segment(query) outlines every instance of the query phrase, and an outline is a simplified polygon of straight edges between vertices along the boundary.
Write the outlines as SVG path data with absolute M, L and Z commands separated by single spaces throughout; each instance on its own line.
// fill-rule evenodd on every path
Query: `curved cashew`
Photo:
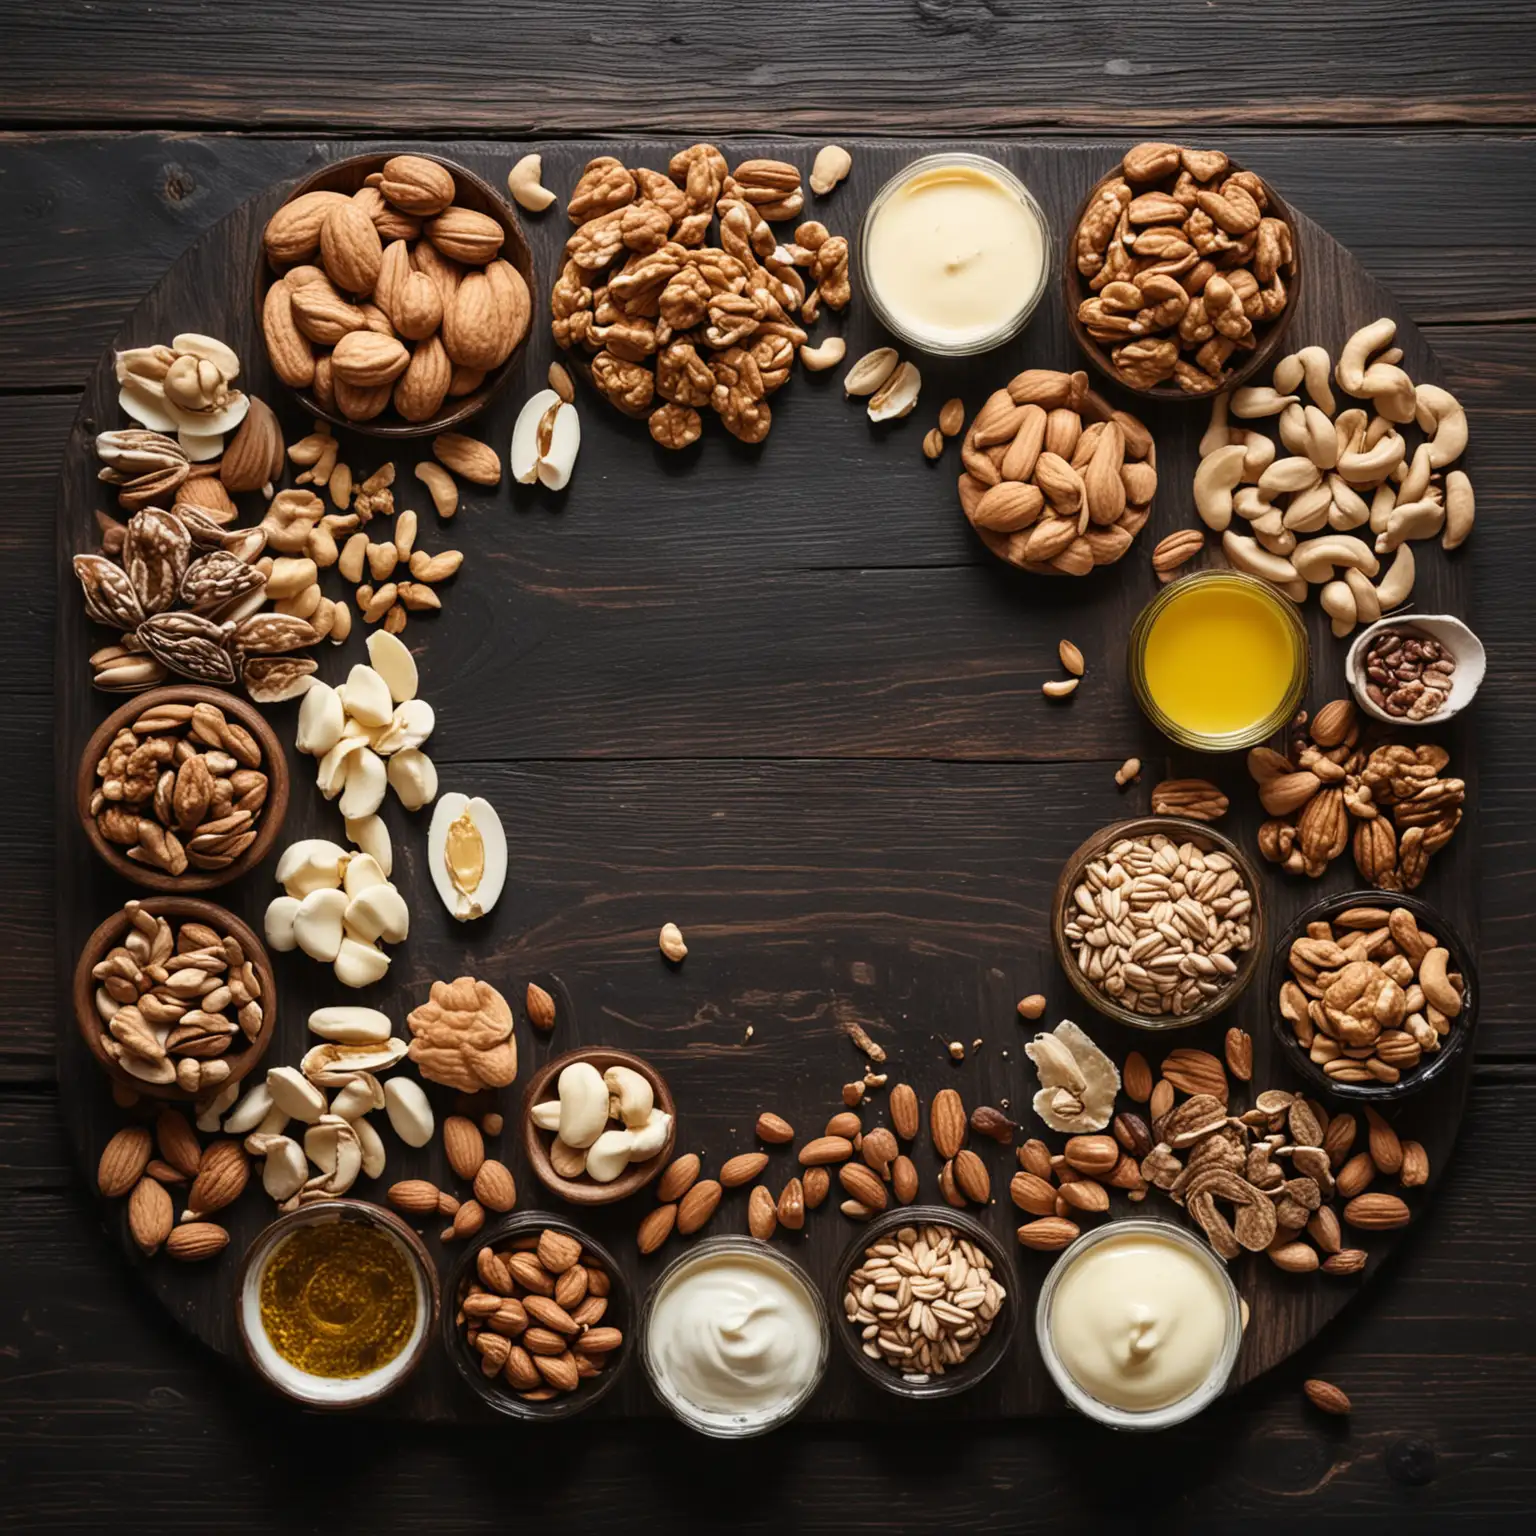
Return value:
M 1429 488 L 1432 471 L 1430 459 L 1430 443 L 1426 441 L 1419 444 L 1414 453 L 1413 459 L 1406 467 L 1398 484 L 1397 497 L 1400 502 L 1409 502 L 1418 500 L 1425 496 Z
M 1392 511 L 1396 503 L 1396 488 L 1388 481 L 1378 487 L 1373 496 L 1369 510 L 1369 525 L 1373 533 L 1383 532 L 1387 526 Z
M 1350 535 L 1332 534 L 1313 539 L 1299 546 L 1291 561 L 1297 573 L 1313 584 L 1332 580 L 1334 565 L 1354 566 L 1369 576 L 1375 576 L 1380 564 L 1363 539 Z
M 1337 456 L 1342 457 L 1346 452 L 1359 451 L 1363 443 L 1369 419 L 1365 410 L 1353 407 L 1340 413 L 1334 422 L 1337 450 Z
M 1298 580 L 1299 574 L 1289 559 L 1271 553 L 1260 546 L 1256 540 L 1227 531 L 1223 534 L 1222 547 L 1232 567 L 1244 573 L 1256 576 L 1284 590 L 1291 587 Z
M 1318 484 L 1321 478 L 1320 472 L 1310 459 L 1304 456 L 1292 456 L 1274 461 L 1259 477 L 1258 488 L 1265 495 L 1271 498 L 1275 495 L 1306 491 Z
M 1330 617 L 1332 632 L 1335 638 L 1342 638 L 1352 630 L 1358 621 L 1357 602 L 1351 587 L 1341 578 L 1326 582 L 1319 595 L 1319 603 L 1325 613 Z
M 1228 429 L 1228 412 L 1229 396 L 1226 391 L 1213 396 L 1209 424 L 1199 443 L 1199 452 L 1202 458 L 1207 457 L 1218 449 L 1227 446 L 1231 440 Z
M 1245 482 L 1257 482 L 1263 472 L 1275 458 L 1276 448 L 1272 440 L 1262 433 L 1249 430 L 1233 429 L 1230 434 L 1231 443 L 1243 446 L 1245 450 L 1241 480 Z
M 1468 439 L 1468 425 L 1465 411 L 1455 396 L 1438 386 L 1424 384 L 1418 388 L 1416 418 L 1422 430 L 1430 435 L 1430 461 L 1433 468 L 1444 468 L 1464 453 Z
M 800 360 L 809 371 L 822 371 L 832 368 L 842 361 L 846 353 L 846 343 L 843 337 L 834 335 L 826 338 L 817 346 L 802 345 L 799 351 Z
M 1284 526 L 1293 532 L 1308 533 L 1320 531 L 1328 521 L 1333 501 L 1332 492 L 1326 484 L 1318 484 L 1292 497 L 1284 513 Z
M 1420 961 L 1418 980 L 1428 1003 L 1448 1017 L 1456 1017 L 1462 1009 L 1462 996 L 1451 984 L 1447 975 L 1450 958 L 1448 951 L 1439 945 L 1428 951 Z
M 1367 522 L 1370 515 L 1370 507 L 1359 494 L 1335 473 L 1329 473 L 1326 480 L 1333 504 L 1328 514 L 1328 526 L 1339 532 L 1349 531 Z
M 1239 389 L 1233 395 L 1230 402 L 1230 411 L 1237 416 L 1250 419 L 1278 415 L 1288 405 L 1298 402 L 1298 397 L 1293 394 L 1282 394 L 1270 386 L 1251 386 Z
M 1252 523 L 1253 535 L 1263 548 L 1277 556 L 1288 557 L 1296 546 L 1297 540 L 1294 533 L 1285 528 L 1278 512 L 1274 512 Z
M 1380 609 L 1386 612 L 1406 602 L 1412 591 L 1415 578 L 1415 561 L 1410 544 L 1403 544 L 1398 548 L 1392 564 L 1375 588 Z
M 1330 386 L 1331 360 L 1325 348 L 1314 344 L 1282 359 L 1274 368 L 1273 379 L 1276 389 L 1292 392 L 1305 380 L 1306 390 L 1315 404 L 1331 417 L 1335 410 L 1335 400 Z
M 507 180 L 509 190 L 517 203 L 529 212 L 539 212 L 549 207 L 556 199 L 556 193 L 541 185 L 541 155 L 534 153 L 522 157 L 509 171 Z
M 1228 444 L 1202 459 L 1194 475 L 1193 497 L 1198 514 L 1213 531 L 1222 532 L 1230 526 L 1233 509 L 1233 490 L 1239 483 L 1247 450 L 1243 444 Z
M 1354 595 L 1357 621 L 1368 624 L 1376 622 L 1381 616 L 1381 604 L 1376 590 L 1364 573 L 1352 567 L 1347 567 L 1344 572 L 1344 581 Z
M 1430 538 L 1439 533 L 1445 521 L 1445 509 L 1437 502 L 1427 499 L 1408 503 L 1399 500 L 1389 517 L 1386 529 L 1377 536 L 1375 548 L 1378 554 L 1391 552 L 1407 541 Z
M 1414 384 L 1404 370 L 1394 365 L 1378 361 L 1370 366 L 1365 372 L 1359 393 L 1374 400 L 1378 410 L 1391 421 L 1402 424 L 1415 419 L 1416 393 Z
M 1345 343 L 1335 370 L 1335 378 L 1341 388 L 1351 395 L 1360 396 L 1366 393 L 1363 387 L 1367 362 L 1371 355 L 1387 346 L 1395 336 L 1396 324 L 1394 320 L 1384 317 L 1356 331 Z
M 1278 509 L 1262 495 L 1256 486 L 1246 485 L 1236 490 L 1233 499 L 1233 509 L 1236 514 L 1249 522 L 1277 513 Z
M 1470 535 L 1475 517 L 1475 499 L 1470 479 L 1463 471 L 1453 470 L 1447 474 L 1445 484 L 1446 520 L 1441 546 L 1448 551 L 1456 548 Z
M 1389 430 L 1371 447 L 1340 454 L 1337 469 L 1344 479 L 1355 484 L 1370 484 L 1383 479 L 1402 459 L 1405 452 L 1405 440 L 1395 431 Z

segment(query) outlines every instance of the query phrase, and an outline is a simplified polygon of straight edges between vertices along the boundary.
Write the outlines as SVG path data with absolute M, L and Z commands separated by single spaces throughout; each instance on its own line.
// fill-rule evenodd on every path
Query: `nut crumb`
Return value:
M 1130 783 L 1138 782 L 1141 770 L 1141 762 L 1139 758 L 1129 756 L 1115 773 L 1115 781 L 1119 786 L 1123 787 Z
M 861 1025 L 856 1022 L 848 1025 L 848 1034 L 857 1049 L 876 1063 L 883 1063 L 886 1059 L 886 1051 L 868 1033 Z
M 958 1040 L 953 1040 L 948 1043 L 948 1051 L 951 1057 L 956 1060 L 963 1060 L 966 1054 L 964 1044 Z
M 1047 1001 L 1043 994 L 1032 994 L 1021 999 L 1017 1005 L 1017 1012 L 1023 1018 L 1029 1020 L 1036 1020 L 1042 1017 L 1046 1009 Z

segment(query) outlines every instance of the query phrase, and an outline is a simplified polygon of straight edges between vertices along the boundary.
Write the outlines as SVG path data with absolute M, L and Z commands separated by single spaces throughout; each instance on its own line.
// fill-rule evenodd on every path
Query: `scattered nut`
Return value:
M 819 196 L 827 196 L 849 173 L 852 166 L 852 157 L 846 149 L 834 144 L 828 144 L 820 149 L 815 158 L 809 180 L 812 191 Z
M 530 212 L 542 212 L 556 201 L 556 194 L 541 184 L 542 161 L 540 153 L 531 153 L 518 160 L 508 173 L 507 183 L 510 193 L 521 207 Z
M 658 943 L 662 954 L 669 961 L 680 964 L 688 952 L 681 930 L 675 923 L 667 922 L 660 931 Z

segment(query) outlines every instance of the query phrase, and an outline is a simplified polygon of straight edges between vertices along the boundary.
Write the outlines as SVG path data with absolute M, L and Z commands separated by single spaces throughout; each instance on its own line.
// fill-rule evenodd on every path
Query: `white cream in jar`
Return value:
M 878 195 L 865 222 L 862 243 L 863 282 L 882 321 L 913 344 L 943 353 L 963 354 L 1001 343 L 1020 328 L 1038 301 L 1046 280 L 1048 237 L 1042 213 L 1022 185 L 1002 166 L 976 156 L 933 156 L 908 167 Z
M 793 1412 L 818 1380 L 825 1362 L 826 1324 L 807 1285 L 788 1264 L 772 1254 L 743 1251 L 734 1244 L 722 1251 L 703 1251 L 661 1279 L 659 1291 L 649 1305 L 645 1348 L 648 1368 L 659 1392 L 687 1422 L 726 1433 L 768 1426 Z
M 1050 1339 L 1058 1359 L 1074 1382 L 1096 1401 L 1133 1414 L 1161 1409 L 1189 1398 L 1209 1382 L 1228 1342 L 1231 1312 L 1227 1289 L 1209 1258 L 1170 1238 L 1141 1231 L 1106 1238 L 1071 1258 L 1055 1286 L 1049 1314 Z

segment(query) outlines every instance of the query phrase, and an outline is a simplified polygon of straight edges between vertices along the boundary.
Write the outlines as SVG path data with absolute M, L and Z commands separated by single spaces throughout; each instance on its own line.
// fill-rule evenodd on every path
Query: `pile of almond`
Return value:
M 280 276 L 268 289 L 263 309 L 264 334 L 273 369 L 286 385 L 311 392 L 320 405 L 353 421 L 373 420 L 391 407 L 407 422 L 428 422 L 449 399 L 472 394 L 525 337 L 531 317 L 531 299 L 521 273 L 500 255 L 507 232 L 497 219 L 454 202 L 459 190 L 453 172 L 439 161 L 416 155 L 394 156 L 353 195 L 313 190 L 282 206 L 265 227 L 263 241 L 269 264 Z

